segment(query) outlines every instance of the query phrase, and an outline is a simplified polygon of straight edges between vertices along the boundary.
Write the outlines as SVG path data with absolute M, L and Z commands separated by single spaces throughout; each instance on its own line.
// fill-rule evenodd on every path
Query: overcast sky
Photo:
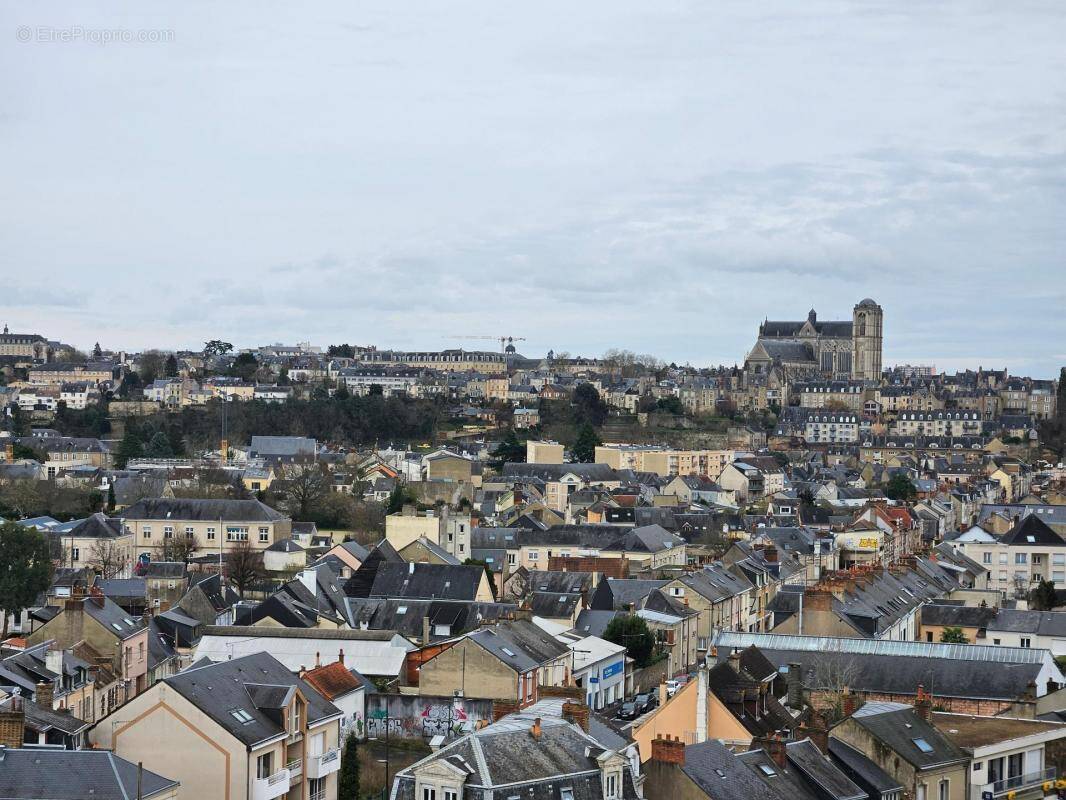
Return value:
M 856 301 L 873 296 L 885 309 L 885 363 L 934 363 L 939 369 L 1008 365 L 1015 373 L 1052 376 L 1066 357 L 1066 2 L 990 2 L 550 2 L 227 2 L 3 3 L 0 54 L 0 322 L 83 346 L 193 348 L 216 336 L 240 346 L 306 340 L 405 348 L 494 347 L 459 335 L 521 335 L 520 352 L 598 355 L 612 346 L 697 365 L 742 361 L 763 318 L 802 319 L 813 305 L 823 319 L 848 318 Z M 170 42 L 89 42 L 102 28 L 171 38 Z M 52 41 L 67 30 L 82 41 Z

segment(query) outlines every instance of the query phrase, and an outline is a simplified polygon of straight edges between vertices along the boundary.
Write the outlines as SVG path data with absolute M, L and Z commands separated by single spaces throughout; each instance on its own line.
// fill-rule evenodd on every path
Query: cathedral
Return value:
M 819 321 L 813 308 L 805 321 L 765 321 L 760 327 L 757 341 L 745 359 L 745 370 L 750 375 L 768 374 L 776 366 L 792 379 L 811 379 L 880 381 L 882 370 L 882 342 L 883 310 L 874 300 L 868 298 L 855 305 L 851 321 Z

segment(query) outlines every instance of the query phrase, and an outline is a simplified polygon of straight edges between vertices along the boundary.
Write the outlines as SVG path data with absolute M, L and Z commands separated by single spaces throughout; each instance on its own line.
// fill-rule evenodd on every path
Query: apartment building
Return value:
M 195 540 L 198 554 L 225 552 L 244 542 L 249 542 L 257 550 L 265 550 L 277 541 L 291 536 L 292 528 L 291 519 L 257 500 L 233 500 L 156 498 L 140 500 L 123 511 L 120 516 L 127 531 L 133 534 L 136 550 L 150 552 L 154 556 L 161 555 L 168 540 L 179 536 Z
M 620 444 L 606 444 L 595 448 L 595 463 L 607 464 L 615 469 L 630 469 L 640 472 L 652 472 L 664 477 L 696 474 L 716 480 L 726 466 L 734 460 L 735 452 L 730 450 L 682 450 L 651 446 Z

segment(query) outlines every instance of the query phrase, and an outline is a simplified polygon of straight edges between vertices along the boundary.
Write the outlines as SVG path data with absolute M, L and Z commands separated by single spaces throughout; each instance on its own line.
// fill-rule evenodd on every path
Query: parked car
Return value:
M 681 689 L 684 683 L 676 679 L 666 680 L 666 686 L 667 696 L 671 697 Z
M 636 702 L 631 701 L 627 702 L 624 702 L 619 710 L 618 715 L 620 719 L 630 720 L 635 719 L 640 715 L 641 711 Z
M 634 701 L 641 713 L 645 713 L 655 707 L 655 697 L 653 693 L 642 693 L 635 697 Z

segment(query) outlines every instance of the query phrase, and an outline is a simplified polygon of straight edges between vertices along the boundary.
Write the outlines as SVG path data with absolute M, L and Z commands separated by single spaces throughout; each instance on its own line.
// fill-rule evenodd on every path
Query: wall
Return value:
M 428 742 L 433 736 L 443 735 L 450 739 L 465 735 L 491 722 L 493 718 L 493 701 L 484 699 L 456 698 L 451 695 L 438 696 L 373 694 L 366 698 L 366 736 L 381 738 L 385 736 L 387 724 L 389 736 L 400 739 L 418 739 Z
M 451 696 L 456 691 L 461 691 L 467 697 L 517 700 L 517 674 L 478 645 L 468 640 L 464 640 L 425 663 L 420 667 L 419 684 L 420 693 L 430 696 Z
M 651 756 L 653 739 L 669 736 L 677 736 L 686 744 L 696 743 L 696 728 L 698 697 L 698 681 L 693 680 L 689 682 L 664 704 L 657 708 L 638 725 L 634 725 L 631 730 L 631 737 L 638 745 L 642 762 L 646 762 Z

